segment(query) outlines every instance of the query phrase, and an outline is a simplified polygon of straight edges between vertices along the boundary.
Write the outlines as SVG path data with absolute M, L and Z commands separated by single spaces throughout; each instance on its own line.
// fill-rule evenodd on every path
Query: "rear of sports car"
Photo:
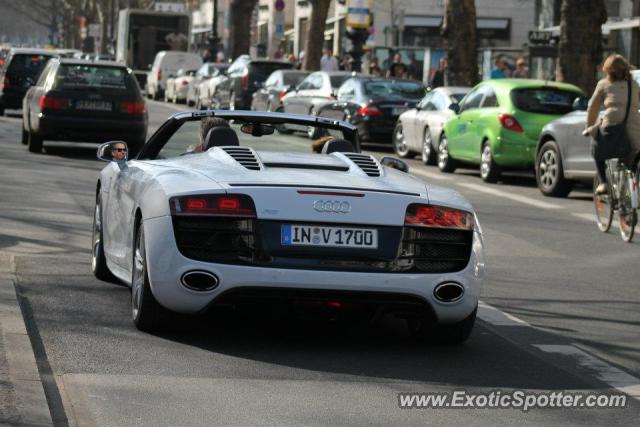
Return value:
M 423 191 L 403 191 L 294 184 L 260 184 L 249 182 L 229 182 L 224 191 L 173 196 L 169 200 L 171 215 L 144 220 L 150 284 L 155 297 L 162 306 L 177 312 L 198 313 L 220 304 L 255 303 L 266 306 L 275 302 L 320 304 L 340 310 L 355 308 L 378 314 L 394 314 L 401 317 L 426 319 L 439 324 L 456 324 L 475 315 L 484 269 L 481 231 L 474 214 L 461 197 L 434 188 L 430 193 L 422 183 L 412 188 Z

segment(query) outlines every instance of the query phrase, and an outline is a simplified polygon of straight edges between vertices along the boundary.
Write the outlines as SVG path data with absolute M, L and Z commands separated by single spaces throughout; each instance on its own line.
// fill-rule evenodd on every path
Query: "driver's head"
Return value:
M 111 146 L 112 159 L 115 160 L 124 160 L 126 157 L 127 153 L 127 149 L 125 144 L 121 143 L 116 143 Z
M 210 130 L 216 127 L 223 127 L 230 128 L 229 122 L 223 118 L 217 117 L 206 117 L 201 121 L 200 132 L 200 144 L 194 148 L 193 152 L 201 152 L 205 150 L 206 137 Z

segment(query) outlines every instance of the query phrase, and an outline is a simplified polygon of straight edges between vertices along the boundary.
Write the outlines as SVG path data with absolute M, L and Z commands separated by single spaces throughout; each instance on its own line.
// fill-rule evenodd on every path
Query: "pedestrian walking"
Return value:
M 328 48 L 324 48 L 324 53 L 321 59 L 321 71 L 338 71 L 339 67 L 337 59 L 332 55 L 332 50 Z
M 607 191 L 607 182 L 605 170 L 605 160 L 612 158 L 623 158 L 628 165 L 634 163 L 640 152 L 640 89 L 638 85 L 631 77 L 629 64 L 623 56 L 615 54 L 608 57 L 605 61 L 603 67 L 604 78 L 599 81 L 591 98 L 587 112 L 587 126 L 583 134 L 592 138 L 592 153 L 601 184 L 596 188 L 596 193 L 604 195 Z M 605 108 L 604 113 L 600 115 L 601 106 Z
M 407 78 L 408 74 L 408 69 L 406 65 L 402 62 L 401 55 L 398 53 L 394 55 L 394 59 L 387 72 L 387 78 Z
M 519 58 L 516 62 L 516 68 L 513 72 L 512 77 L 515 78 L 528 78 L 529 76 L 529 71 L 526 65 L 526 62 L 524 58 Z
M 447 67 L 447 62 L 445 58 L 441 58 L 438 63 L 438 67 L 433 73 L 432 77 L 430 81 L 430 87 L 433 89 L 444 86 L 445 84 L 445 75 Z
M 493 79 L 503 79 L 506 77 L 505 70 L 506 65 L 505 64 L 504 60 L 500 57 L 498 57 L 495 61 L 495 65 L 490 74 L 490 78 Z

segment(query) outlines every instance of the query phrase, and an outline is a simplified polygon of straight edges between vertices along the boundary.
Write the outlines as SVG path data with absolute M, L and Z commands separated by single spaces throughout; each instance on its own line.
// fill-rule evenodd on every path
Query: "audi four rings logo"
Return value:
M 332 201 L 317 200 L 313 202 L 313 207 L 317 212 L 338 213 L 349 213 L 351 210 L 351 206 L 348 202 Z

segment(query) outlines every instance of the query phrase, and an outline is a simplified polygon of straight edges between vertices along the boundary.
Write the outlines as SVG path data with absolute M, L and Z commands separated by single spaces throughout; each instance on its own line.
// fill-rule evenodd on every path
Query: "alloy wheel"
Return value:
M 447 139 L 443 137 L 440 142 L 440 143 L 438 147 L 438 166 L 439 168 L 444 170 L 446 168 L 448 161 L 449 157 L 448 148 L 448 143 Z
M 394 135 L 394 147 L 396 152 L 399 156 L 403 157 L 407 155 L 409 151 L 405 140 L 402 125 L 397 125 Z
M 138 318 L 142 301 L 146 271 L 146 265 L 144 237 L 144 232 L 141 224 L 140 223 L 134 257 L 133 273 L 131 293 L 132 303 L 132 314 L 134 319 Z
M 481 166 L 480 166 L 482 178 L 486 178 L 491 172 L 491 167 L 492 157 L 490 145 L 486 144 L 483 148 L 481 159 Z
M 558 176 L 558 160 L 556 154 L 553 150 L 548 150 L 543 153 L 540 159 L 539 165 L 540 182 L 542 186 L 546 189 L 550 189 L 554 187 L 556 183 Z
M 432 143 L 431 134 L 428 128 L 425 132 L 425 133 L 423 141 L 422 154 L 422 162 L 427 165 L 430 161 L 432 156 Z

